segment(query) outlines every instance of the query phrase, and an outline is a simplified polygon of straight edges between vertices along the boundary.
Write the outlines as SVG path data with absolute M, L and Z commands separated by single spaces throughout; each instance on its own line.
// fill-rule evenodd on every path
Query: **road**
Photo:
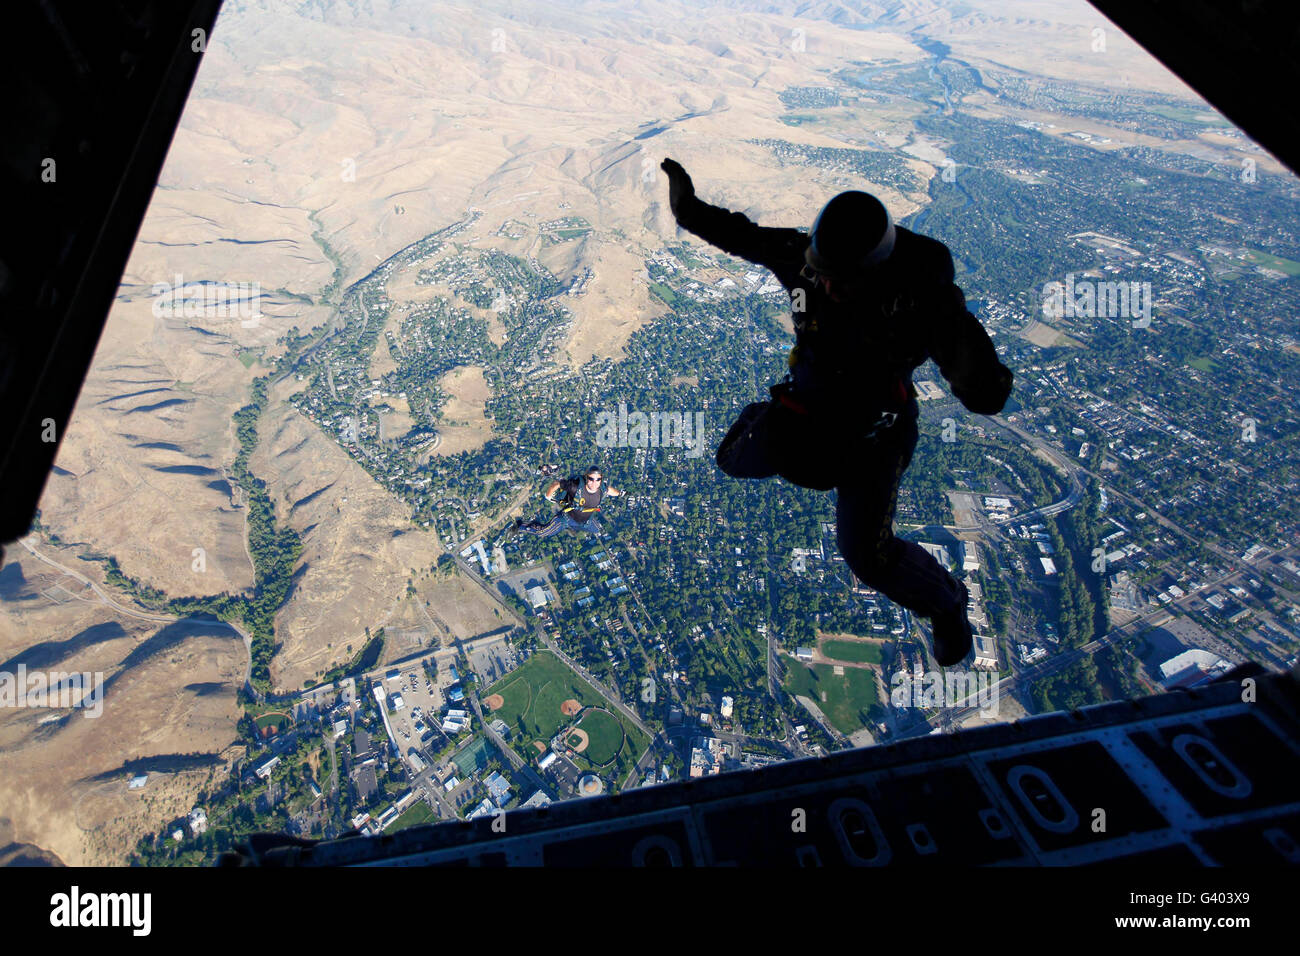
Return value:
M 1110 496 L 1124 500 L 1149 514 L 1163 527 L 1175 533 L 1196 545 L 1203 546 L 1217 555 L 1235 570 L 1241 570 L 1242 562 L 1238 556 L 1217 545 L 1204 541 L 1196 534 L 1160 514 L 1158 509 L 1119 489 L 1111 482 L 1075 461 L 1066 458 L 1066 469 L 1076 490 L 1079 486 L 1078 474 L 1083 473 L 1102 482 L 1107 482 L 1107 491 Z M 1019 427 L 999 419 L 999 424 L 1016 435 L 1050 456 L 1059 463 L 1061 452 L 1044 440 L 1025 431 Z M 1017 520 L 1035 514 L 1057 514 L 1079 500 L 1073 490 L 1070 496 L 1064 501 L 1025 513 L 1012 519 Z
M 1008 518 L 1006 523 L 1021 522 L 1037 517 L 1055 516 L 1076 505 L 1082 498 L 1084 491 L 1082 482 L 1078 479 L 1078 471 L 1087 471 L 1047 442 L 998 417 L 997 423 L 1044 454 L 1066 473 L 1071 483 L 1071 489 L 1066 498 L 1054 503 L 1034 508 Z
M 484 716 L 478 698 L 477 690 L 466 695 L 476 716 L 482 726 L 485 734 L 494 745 L 509 761 L 515 773 L 525 775 L 534 788 L 541 790 L 549 796 L 554 796 L 553 788 L 549 788 L 533 768 L 510 747 L 506 741 L 489 726 L 488 720 Z
M 1154 607 L 1104 635 L 1078 648 L 1062 651 L 1034 664 L 1022 668 L 1017 674 L 994 681 L 991 691 L 1000 697 L 1027 688 L 1037 681 L 1068 667 L 1086 655 L 1091 656 L 1145 627 L 1151 618 L 1168 616 L 1180 606 L 1196 598 L 1198 592 L 1188 592 L 1185 596 L 1166 605 Z M 945 708 L 943 712 L 951 724 L 958 724 L 979 711 L 979 706 L 958 706 L 956 710 Z M 1204 585 L 1200 590 L 1217 586 L 1239 576 L 1240 572 L 1234 570 Z M 926 721 L 914 719 L 900 725 L 898 733 L 905 736 Z

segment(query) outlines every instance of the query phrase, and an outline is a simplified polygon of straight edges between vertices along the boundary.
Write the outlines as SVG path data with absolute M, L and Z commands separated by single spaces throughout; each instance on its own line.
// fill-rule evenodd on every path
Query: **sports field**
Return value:
M 410 826 L 426 823 L 435 818 L 434 812 L 423 800 L 418 800 L 405 811 L 384 831 L 388 833 L 393 833 Z
M 542 753 L 562 727 L 570 727 L 575 718 L 563 711 L 565 701 L 576 701 L 584 710 L 577 727 L 588 736 L 588 747 L 579 751 L 580 736 L 574 734 L 570 746 L 575 752 L 574 759 L 580 768 L 599 768 L 602 774 L 621 781 L 650 744 L 649 739 L 634 723 L 615 711 L 592 687 L 549 651 L 538 651 L 524 664 L 485 690 L 485 698 L 500 694 L 502 704 L 492 712 L 492 717 L 501 719 L 519 734 L 519 741 L 527 748 L 540 742 Z
M 844 667 L 842 676 L 835 675 L 833 664 L 805 665 L 787 656 L 785 660 L 787 675 L 783 686 L 790 694 L 807 696 L 822 710 L 835 728 L 846 736 L 866 725 L 869 720 L 868 713 L 878 702 L 874 671 L 866 668 Z
M 485 737 L 478 737 L 468 746 L 453 757 L 452 761 L 464 777 L 477 770 L 482 770 L 486 768 L 490 756 L 489 743 Z
M 822 653 L 829 659 L 851 663 L 868 663 L 878 665 L 882 663 L 881 646 L 878 642 L 856 641 L 839 639 L 825 641 L 821 646 Z
M 623 745 L 624 737 L 622 726 L 614 716 L 602 710 L 590 710 L 585 712 L 577 728 L 586 732 L 589 738 L 589 744 L 583 755 L 592 765 L 603 766 L 613 760 Z
M 524 664 L 487 689 L 487 695 L 500 694 L 504 704 L 491 715 L 504 721 L 513 730 L 517 730 L 525 739 L 549 742 L 561 726 L 567 725 L 571 719 L 562 712 L 561 705 L 571 697 L 584 706 L 601 706 L 605 702 L 591 687 L 549 651 L 538 651 Z M 592 746 L 597 742 L 592 734 Z
M 255 723 L 259 731 L 266 732 L 269 728 L 270 732 L 277 733 L 293 723 L 290 714 L 275 711 L 263 714 L 256 719 Z

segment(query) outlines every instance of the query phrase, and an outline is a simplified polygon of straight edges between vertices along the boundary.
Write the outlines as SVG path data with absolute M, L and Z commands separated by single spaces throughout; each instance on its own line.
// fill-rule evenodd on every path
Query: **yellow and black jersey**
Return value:
M 559 494 L 561 495 L 562 511 L 578 522 L 585 522 L 591 515 L 600 511 L 600 504 L 607 491 L 607 485 L 603 480 L 594 492 L 587 492 L 584 476 L 574 476 L 560 482 Z

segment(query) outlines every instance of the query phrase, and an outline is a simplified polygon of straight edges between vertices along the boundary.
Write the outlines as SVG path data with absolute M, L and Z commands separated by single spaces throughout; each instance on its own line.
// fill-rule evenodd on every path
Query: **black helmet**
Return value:
M 894 249 L 895 229 L 888 212 L 882 203 L 872 195 L 861 191 L 846 191 L 837 195 L 823 207 L 813 224 L 805 257 L 808 265 L 817 272 L 828 276 L 847 277 L 885 261 Z

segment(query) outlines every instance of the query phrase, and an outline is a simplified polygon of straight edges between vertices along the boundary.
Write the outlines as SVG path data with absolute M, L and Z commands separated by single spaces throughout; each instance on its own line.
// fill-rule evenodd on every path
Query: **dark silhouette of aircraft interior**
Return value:
M 1199 688 L 687 781 L 511 812 L 507 833 L 495 832 L 492 818 L 416 827 L 388 836 L 310 842 L 272 833 L 255 836 L 223 864 L 328 865 L 394 862 L 439 865 L 790 865 L 1179 863 L 1183 864 L 1300 863 L 1300 672 L 1275 674 L 1249 663 Z M 39 0 L 7 11 L 4 146 L 7 227 L 0 241 L 0 397 L 0 541 L 13 542 L 29 529 L 200 63 L 200 38 L 210 35 L 221 0 Z M 1300 168 L 1296 90 L 1300 74 L 1293 6 L 1285 0 L 1165 3 L 1154 0 L 1090 0 L 1097 8 L 1293 171 Z

